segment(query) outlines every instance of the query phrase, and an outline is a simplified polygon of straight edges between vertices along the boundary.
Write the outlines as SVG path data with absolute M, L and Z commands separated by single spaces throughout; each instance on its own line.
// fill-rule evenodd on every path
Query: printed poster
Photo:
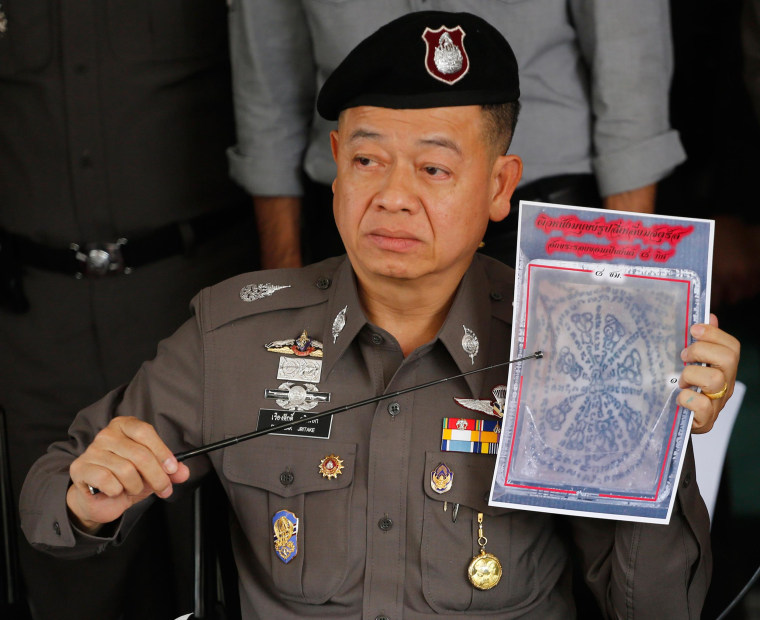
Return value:
M 490 499 L 490 505 L 604 518 L 661 523 L 669 521 L 693 415 L 677 405 L 678 379 L 684 366 L 679 354 L 691 341 L 689 326 L 708 320 L 713 221 L 524 202 L 520 205 L 511 360 L 542 350 L 544 358 L 511 365 L 501 436 Z

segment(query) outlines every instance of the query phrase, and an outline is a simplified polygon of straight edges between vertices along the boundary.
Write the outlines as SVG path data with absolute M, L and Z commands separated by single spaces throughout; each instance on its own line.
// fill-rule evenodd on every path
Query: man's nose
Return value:
M 416 189 L 414 171 L 396 163 L 389 171 L 381 187 L 375 196 L 373 202 L 376 207 L 392 212 L 404 212 L 415 213 L 420 207 L 420 201 Z

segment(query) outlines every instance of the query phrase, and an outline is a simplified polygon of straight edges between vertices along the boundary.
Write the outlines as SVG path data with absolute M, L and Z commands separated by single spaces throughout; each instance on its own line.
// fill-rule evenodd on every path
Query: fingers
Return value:
M 162 498 L 171 494 L 171 482 L 168 475 L 177 472 L 177 463 L 171 452 L 158 436 L 154 428 L 148 424 L 133 418 L 115 418 L 110 425 L 99 433 L 93 445 L 91 463 L 107 470 L 112 476 L 105 475 L 106 486 L 113 484 L 116 479 L 128 496 L 141 494 L 146 486 Z M 98 487 L 101 491 L 106 492 L 106 488 Z M 114 488 L 117 493 L 122 490 Z
M 720 411 L 733 392 L 740 353 L 740 343 L 736 338 L 718 328 L 717 316 L 711 315 L 709 324 L 697 324 L 692 326 L 691 334 L 696 340 L 681 352 L 681 358 L 686 364 L 678 385 L 683 388 L 697 387 L 702 393 L 686 389 L 679 394 L 677 401 L 680 405 L 694 412 L 692 432 L 703 433 L 711 429 Z
M 702 394 L 690 389 L 685 389 L 677 396 L 677 403 L 686 409 L 690 410 L 695 414 L 692 423 L 692 433 L 697 434 L 705 433 L 711 430 L 716 420 L 719 411 L 710 399 Z
M 179 463 L 151 425 L 132 417 L 117 417 L 99 433 L 85 452 L 71 464 L 70 474 L 75 490 L 70 497 L 69 507 L 82 522 L 93 521 L 93 517 L 103 518 L 107 514 L 113 520 L 129 507 L 153 493 L 162 498 L 170 497 L 173 484 L 183 482 L 189 477 L 189 469 L 183 464 Z M 116 501 L 105 507 L 100 505 L 106 497 Z M 101 493 L 93 497 L 88 486 L 96 487 Z
M 718 328 L 717 325 L 701 324 L 694 324 L 691 329 L 691 334 L 696 340 L 682 352 L 681 356 L 684 362 L 691 363 L 705 363 L 734 371 L 738 365 L 740 349 L 740 343 L 736 338 Z

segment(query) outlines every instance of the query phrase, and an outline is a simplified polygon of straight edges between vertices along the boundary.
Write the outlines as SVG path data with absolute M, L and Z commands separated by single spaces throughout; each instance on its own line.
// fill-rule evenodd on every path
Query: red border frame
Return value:
M 505 474 L 504 487 L 520 488 L 545 491 L 573 495 L 578 491 L 514 484 L 508 482 L 515 440 L 515 432 L 519 416 L 522 391 L 522 384 L 523 378 L 521 375 L 518 392 L 517 407 L 517 412 L 515 416 L 510 441 L 510 451 Z M 633 496 L 626 496 L 600 493 L 598 497 L 656 502 L 658 500 L 664 472 L 672 450 L 672 445 L 681 407 L 676 408 L 668 442 L 668 448 L 665 453 L 654 498 Z M 688 334 L 692 292 L 690 280 L 683 280 L 631 274 L 623 274 L 627 277 L 674 282 L 687 284 L 687 304 L 684 337 L 684 347 L 688 346 Z M 580 269 L 547 265 L 541 265 L 529 264 L 526 291 L 525 324 L 523 347 L 527 341 L 527 333 L 531 272 L 532 268 L 544 268 L 579 272 L 592 273 L 592 269 Z

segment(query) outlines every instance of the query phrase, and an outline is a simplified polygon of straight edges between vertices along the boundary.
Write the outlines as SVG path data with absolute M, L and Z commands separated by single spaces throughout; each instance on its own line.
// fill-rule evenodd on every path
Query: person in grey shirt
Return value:
M 547 180 L 548 191 L 528 192 L 522 197 L 591 206 L 587 197 L 579 199 L 555 189 L 595 177 L 606 207 L 632 211 L 654 211 L 655 184 L 685 158 L 677 134 L 669 128 L 668 92 L 672 68 L 669 10 L 665 0 L 643 0 L 633 3 L 626 0 L 502 0 L 490 2 L 471 0 L 307 0 L 282 2 L 278 0 L 232 0 L 230 22 L 238 144 L 228 152 L 232 176 L 254 197 L 261 234 L 263 267 L 300 265 L 299 228 L 303 169 L 310 180 L 327 187 L 336 175 L 327 137 L 334 125 L 315 114 L 314 106 L 317 89 L 353 46 L 381 25 L 405 13 L 422 9 L 469 11 L 494 24 L 512 43 L 522 76 L 522 108 L 520 125 L 514 137 L 513 152 L 520 153 L 526 163 L 521 189 Z M 324 187 L 324 206 L 304 228 L 304 245 L 311 246 L 311 260 L 331 253 L 321 222 L 331 223 L 329 189 Z

